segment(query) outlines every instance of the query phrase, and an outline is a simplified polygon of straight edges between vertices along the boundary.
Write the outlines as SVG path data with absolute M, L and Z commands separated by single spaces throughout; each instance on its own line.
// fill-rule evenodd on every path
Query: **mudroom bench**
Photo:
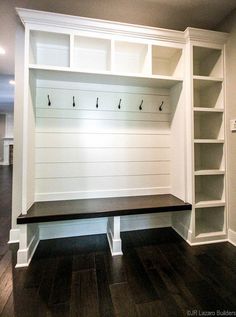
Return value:
M 175 196 L 170 194 L 164 194 L 160 195 L 152 195 L 136 196 L 122 197 L 100 198 L 89 199 L 69 200 L 53 201 L 35 202 L 28 211 L 27 214 L 21 214 L 17 219 L 17 224 L 29 224 L 36 223 L 60 221 L 93 218 L 108 217 L 107 231 L 107 235 L 112 255 L 117 255 L 122 254 L 120 234 L 120 217 L 122 216 L 143 214 L 171 212 L 191 210 L 192 205 L 181 200 Z

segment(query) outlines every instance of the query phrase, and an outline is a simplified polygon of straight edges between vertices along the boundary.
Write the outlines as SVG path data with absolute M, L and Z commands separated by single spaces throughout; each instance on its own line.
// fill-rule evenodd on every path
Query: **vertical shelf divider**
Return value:
M 70 34 L 70 57 L 69 66 L 72 70 L 74 67 L 74 34 Z

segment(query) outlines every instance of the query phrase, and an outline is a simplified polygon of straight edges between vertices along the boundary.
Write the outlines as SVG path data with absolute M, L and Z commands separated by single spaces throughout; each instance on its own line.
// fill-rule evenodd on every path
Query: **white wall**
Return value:
M 13 132 L 14 122 L 14 118 L 13 113 L 6 113 L 6 120 L 5 133 L 5 137 L 13 137 Z
M 228 180 L 228 188 L 229 200 L 228 204 L 229 214 L 229 229 L 236 233 L 236 171 L 236 133 L 232 133 L 230 130 L 230 119 L 236 119 L 236 91 L 235 87 L 236 83 L 236 10 L 234 10 L 231 15 L 226 18 L 221 24 L 218 28 L 218 30 L 231 33 L 227 44 L 226 55 L 226 70 L 227 74 L 226 93 L 226 118 L 227 140 L 227 158 Z
M 4 143 L 3 139 L 5 136 L 5 125 L 6 119 L 5 114 L 0 114 L 0 162 L 3 161 L 4 153 Z

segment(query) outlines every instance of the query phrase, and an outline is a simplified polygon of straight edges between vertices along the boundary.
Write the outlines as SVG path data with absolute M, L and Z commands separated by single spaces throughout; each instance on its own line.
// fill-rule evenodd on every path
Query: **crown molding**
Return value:
M 58 28 L 62 28 L 70 30 L 87 31 L 124 36 L 146 39 L 180 43 L 184 44 L 186 41 L 184 34 L 184 32 L 180 31 L 157 28 L 132 24 L 116 22 L 112 21 L 89 18 L 68 15 L 50 12 L 31 10 L 32 9 L 16 8 L 17 13 L 21 20 L 24 25 L 41 25 Z
M 186 40 L 195 41 L 208 42 L 206 43 L 212 42 L 210 43 L 218 44 L 222 45 L 226 43 L 229 36 L 229 34 L 227 33 L 215 31 L 208 30 L 195 28 L 188 27 L 185 31 L 184 33 L 185 37 Z

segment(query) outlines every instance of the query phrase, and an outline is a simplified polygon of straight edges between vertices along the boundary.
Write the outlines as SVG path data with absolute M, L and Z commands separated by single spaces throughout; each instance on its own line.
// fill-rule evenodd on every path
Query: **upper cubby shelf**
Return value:
M 194 46 L 193 49 L 193 75 L 199 76 L 218 77 L 222 77 L 223 73 L 223 65 L 222 50 L 218 49 L 204 47 Z
M 183 73 L 183 64 L 182 49 L 179 48 L 167 47 L 153 45 L 152 48 L 152 74 L 154 75 L 175 76 L 179 76 L 181 77 Z
M 69 67 L 70 59 L 70 49 L 69 51 L 70 43 L 70 36 L 66 34 L 62 34 L 54 33 L 39 31 L 30 31 L 30 42 L 29 63 L 31 64 L 46 65 L 64 67 Z
M 81 70 L 105 71 L 111 71 L 111 41 L 107 39 L 94 38 L 78 36 L 74 36 L 74 62 L 73 66 Z
M 178 83 L 183 81 L 183 65 L 182 48 L 166 47 L 143 42 L 138 42 L 91 36 L 69 34 L 65 34 L 31 30 L 30 34 L 29 69 L 63 72 L 68 72 L 72 77 L 71 73 L 77 73 L 77 77 L 81 77 L 86 82 L 101 82 L 108 83 L 111 81 L 116 84 L 125 84 L 169 88 Z M 53 77 L 58 77 L 54 73 Z
M 115 41 L 114 56 L 114 65 L 113 65 L 115 73 L 121 73 L 148 74 L 148 45 L 146 44 L 129 42 L 121 41 Z

